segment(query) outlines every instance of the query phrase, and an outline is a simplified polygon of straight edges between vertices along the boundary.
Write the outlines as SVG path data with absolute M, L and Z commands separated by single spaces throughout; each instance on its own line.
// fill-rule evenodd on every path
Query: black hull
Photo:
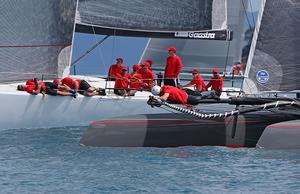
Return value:
M 83 136 L 80 141 L 80 145 L 90 146 L 125 147 L 167 147 L 190 146 L 217 146 L 240 147 L 255 147 L 258 140 L 267 126 L 274 123 L 296 119 L 296 117 L 288 114 L 282 114 L 265 111 L 245 114 L 234 117 L 234 116 L 216 119 L 200 119 L 185 115 L 172 113 L 168 114 L 149 114 L 118 118 L 102 121 L 92 123 Z

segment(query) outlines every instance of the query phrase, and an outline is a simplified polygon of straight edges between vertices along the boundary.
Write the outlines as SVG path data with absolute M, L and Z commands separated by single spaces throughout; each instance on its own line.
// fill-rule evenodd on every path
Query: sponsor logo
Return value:
M 267 83 L 269 79 L 269 73 L 265 70 L 261 70 L 257 72 L 256 77 L 257 81 L 260 83 Z
M 215 39 L 215 33 L 211 33 L 207 32 L 203 33 L 204 32 L 189 32 L 189 38 L 205 39 Z
M 175 32 L 175 37 L 188 37 L 189 36 L 189 32 Z
M 215 33 L 203 32 L 175 32 L 175 37 L 189 38 L 200 39 L 215 39 Z

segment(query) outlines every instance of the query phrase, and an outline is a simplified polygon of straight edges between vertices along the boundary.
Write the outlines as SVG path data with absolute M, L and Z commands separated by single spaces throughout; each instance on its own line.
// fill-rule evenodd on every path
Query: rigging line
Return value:
M 72 67 L 73 66 L 83 58 L 96 48 L 104 42 L 109 36 L 110 35 L 106 35 L 105 37 L 95 44 L 90 48 L 83 54 L 75 60 L 72 62 L 70 66 Z
M 250 21 L 248 17 L 247 11 L 245 5 L 244 0 L 240 1 L 242 2 L 243 8 L 246 18 L 248 24 L 250 29 L 252 28 Z
M 228 59 L 230 47 L 230 42 L 232 41 L 228 41 L 227 51 L 225 60 L 225 64 L 223 65 L 225 65 L 224 70 L 225 72 L 228 64 L 226 63 L 228 63 Z M 225 73 L 224 76 L 222 77 L 225 77 Z

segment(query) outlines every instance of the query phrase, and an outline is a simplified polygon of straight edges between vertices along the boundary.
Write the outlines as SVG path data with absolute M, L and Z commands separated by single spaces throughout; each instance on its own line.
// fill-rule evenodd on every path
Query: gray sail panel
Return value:
M 92 25 L 114 29 L 123 29 L 149 31 L 182 31 L 205 30 L 212 29 L 212 25 L 217 29 L 222 28 L 216 24 L 212 24 L 212 20 L 213 0 L 191 0 L 187 1 L 177 0 L 166 0 L 162 1 L 152 0 L 79 0 L 78 8 L 78 12 L 76 15 L 76 23 L 86 25 Z M 217 21 L 218 24 L 223 24 L 223 21 Z M 214 5 L 219 7 L 219 4 Z
M 23 0 L 11 0 L 7 1 L 2 1 L 0 8 L 0 18 L 1 16 L 0 27 L 1 31 L 0 36 L 0 82 L 28 79 L 38 75 L 39 74 L 45 74 L 47 78 L 53 78 L 61 74 L 58 69 L 58 57 L 62 49 L 71 45 L 75 14 L 76 4 L 76 0 L 33 0 L 29 1 Z M 68 58 L 68 53 L 63 55 Z M 68 59 L 63 60 L 67 63 Z
M 245 22 L 245 14 L 243 5 L 240 0 L 232 0 L 228 1 L 224 0 L 215 0 L 213 4 L 218 4 L 219 7 L 213 6 L 216 10 L 213 10 L 213 17 L 216 21 L 212 23 L 219 23 L 220 26 L 233 30 L 233 38 L 231 42 L 214 40 L 185 40 L 163 39 L 159 39 L 151 38 L 141 58 L 141 61 L 149 59 L 153 60 L 153 68 L 158 69 L 164 69 L 166 62 L 167 53 L 166 49 L 169 47 L 176 46 L 178 55 L 182 58 L 183 63 L 183 71 L 192 71 L 193 68 L 197 68 L 202 74 L 207 73 L 211 73 L 212 68 L 219 68 L 221 72 L 227 71 L 231 68 L 227 68 L 227 64 L 233 65 L 232 64 L 237 61 L 241 61 L 241 51 L 243 46 L 242 42 L 245 31 L 244 20 Z M 226 18 L 225 21 L 217 20 L 219 18 Z M 229 46 L 229 51 L 227 52 Z
M 156 39 L 152 38 L 149 43 L 143 55 L 141 61 L 151 59 L 153 62 L 153 69 L 164 69 L 166 63 L 167 53 L 167 47 L 173 46 L 177 48 L 177 53 L 183 61 L 184 66 L 182 71 L 192 71 L 195 67 L 202 73 L 211 73 L 212 67 L 219 67 L 221 72 L 226 71 L 224 69 L 227 56 L 226 57 L 228 43 L 226 44 L 222 41 L 200 40 L 180 40 L 160 39 Z M 214 52 L 210 52 L 212 51 L 206 47 L 200 45 L 213 45 Z M 233 56 L 228 56 L 228 61 L 233 61 Z M 210 65 L 214 63 L 214 66 Z
M 300 1 L 282 0 L 267 0 L 265 4 L 264 10 L 258 35 L 256 46 L 252 60 L 252 64 L 249 73 L 249 79 L 246 80 L 244 84 L 244 90 L 249 91 L 268 91 L 273 90 L 288 91 L 300 89 L 300 80 L 299 76 L 300 70 L 300 57 L 299 53 L 300 47 Z

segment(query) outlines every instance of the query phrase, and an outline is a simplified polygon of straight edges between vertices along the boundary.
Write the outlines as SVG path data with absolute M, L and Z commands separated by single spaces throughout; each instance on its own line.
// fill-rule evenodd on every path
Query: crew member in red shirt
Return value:
M 154 86 L 152 89 L 152 94 L 155 95 L 159 95 L 159 98 L 163 101 L 169 101 L 174 103 L 183 104 L 187 104 L 196 105 L 203 99 L 199 96 L 188 95 L 185 91 L 173 86 L 172 86 L 165 85 L 161 87 L 159 86 Z
M 148 60 L 144 61 L 149 63 L 149 70 L 153 72 L 152 68 L 153 62 L 152 60 Z
M 188 84 L 181 86 L 181 88 L 186 87 L 195 86 L 195 90 L 190 90 L 192 89 L 185 88 L 185 91 L 188 93 L 186 94 L 193 95 L 198 95 L 200 96 L 202 91 L 207 91 L 206 86 L 202 77 L 199 73 L 200 72 L 196 69 L 193 69 L 192 74 L 193 78 Z
M 39 81 L 35 78 L 36 79 L 27 80 L 25 85 L 18 85 L 17 90 L 24 91 L 25 91 L 31 94 L 36 95 L 40 93 L 44 95 L 45 94 L 57 96 L 56 95 L 68 96 L 72 96 L 75 98 L 76 98 L 76 94 L 70 92 L 64 91 L 59 91 L 57 85 L 51 82 L 43 82 Z
M 58 84 L 60 88 L 64 88 L 65 91 L 69 91 L 72 90 L 81 94 L 85 96 L 89 96 L 100 95 L 106 95 L 102 93 L 103 89 L 94 87 L 90 85 L 87 81 L 83 80 L 77 79 L 76 80 L 69 77 L 66 77 L 61 80 L 57 81 L 60 83 Z
M 115 94 L 123 96 L 128 96 L 129 94 L 129 90 L 128 88 L 131 77 L 131 75 L 127 73 L 127 67 L 123 66 L 120 72 L 120 74 L 118 74 L 115 80 L 114 91 Z
M 232 68 L 231 73 L 234 75 L 240 75 L 241 73 L 241 66 L 240 62 L 236 62 Z
M 122 65 L 124 60 L 121 58 L 117 58 L 116 60 L 116 64 L 111 65 L 108 73 L 108 77 L 110 81 L 114 81 L 117 76 L 117 73 L 118 75 L 121 71 L 123 66 Z
M 129 95 L 132 96 L 138 91 L 136 90 L 140 90 L 142 87 L 142 83 L 143 83 L 142 79 L 143 79 L 142 75 L 139 73 L 139 69 L 141 69 L 140 65 L 134 64 L 132 68 L 133 70 L 133 72 L 131 74 L 130 84 L 130 88 L 131 90 L 129 91 Z
M 150 64 L 148 62 L 144 62 L 141 66 L 142 68 L 139 72 L 141 73 L 143 80 L 143 88 L 146 90 L 150 90 L 151 92 L 151 88 L 154 87 L 152 86 L 157 84 L 156 81 L 156 77 L 154 73 L 150 70 L 149 71 Z
M 214 93 L 218 99 L 220 97 L 223 89 L 224 83 L 223 79 L 220 75 L 219 77 L 219 70 L 218 68 L 214 68 L 212 71 L 213 75 L 210 80 L 208 84 L 206 86 L 207 89 L 211 87 L 211 92 L 212 90 L 211 94 L 213 94 Z
M 183 66 L 182 62 L 180 58 L 176 53 L 176 49 L 175 47 L 171 47 L 169 48 L 168 49 L 168 55 L 166 62 L 164 78 L 165 78 L 164 83 L 164 85 L 168 85 L 175 86 L 178 84 L 178 78 L 180 73 Z M 176 79 L 176 83 L 175 81 Z

